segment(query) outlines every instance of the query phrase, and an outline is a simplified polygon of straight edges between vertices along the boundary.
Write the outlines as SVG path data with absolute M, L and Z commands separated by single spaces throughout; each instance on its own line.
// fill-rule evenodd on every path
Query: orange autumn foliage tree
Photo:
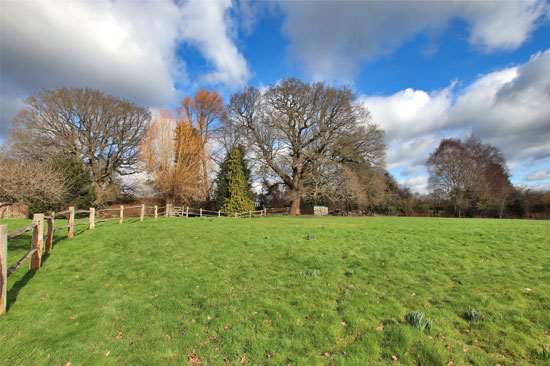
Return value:
M 202 188 L 200 176 L 201 164 L 202 140 L 197 130 L 190 123 L 183 120 L 177 122 L 173 115 L 169 114 L 167 110 L 162 110 L 155 115 L 152 123 L 148 126 L 139 151 L 139 166 L 141 170 L 148 174 L 148 183 L 166 202 L 171 204 L 176 200 L 187 202 L 200 197 L 202 193 Z
M 181 116 L 181 120 L 192 124 L 198 132 L 202 143 L 200 154 L 202 195 L 204 200 L 209 200 L 211 193 L 211 184 L 209 178 L 212 168 L 212 163 L 209 151 L 209 141 L 214 131 L 214 125 L 216 121 L 222 117 L 225 113 L 223 99 L 218 92 L 205 89 L 201 89 L 192 97 L 188 96 L 181 101 L 181 105 L 178 111 Z

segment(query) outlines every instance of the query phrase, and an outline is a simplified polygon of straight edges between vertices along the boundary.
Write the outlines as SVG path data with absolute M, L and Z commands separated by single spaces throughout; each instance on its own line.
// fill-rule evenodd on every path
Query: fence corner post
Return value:
M 72 238 L 74 235 L 74 223 L 75 211 L 73 206 L 69 207 L 69 215 L 68 226 L 69 224 L 68 233 L 68 239 Z
M 37 224 L 33 229 L 31 247 L 31 249 L 36 249 L 31 258 L 30 266 L 30 270 L 39 269 L 41 265 L 41 260 L 43 244 L 43 228 L 44 214 L 33 214 L 33 223 Z M 73 216 L 74 214 L 74 207 L 73 209 Z
M 142 222 L 144 218 L 145 212 L 145 205 L 143 204 L 141 204 L 140 218 L 140 222 Z
M 156 204 L 154 207 L 154 218 L 157 219 L 158 217 L 158 207 Z
M 54 222 L 55 212 L 50 210 L 49 214 L 49 218 L 47 220 L 47 226 L 48 224 L 46 239 L 45 248 L 47 252 L 51 252 L 53 244 L 54 226 Z
M 95 228 L 95 208 L 91 207 L 89 209 L 89 230 L 94 230 Z
M 7 300 L 7 238 L 8 230 L 7 232 L 8 224 L 1 224 L 0 227 L 0 315 L 4 314 L 6 310 Z
M 124 206 L 122 205 L 120 205 L 120 209 L 119 224 L 122 224 L 123 223 L 124 213 Z

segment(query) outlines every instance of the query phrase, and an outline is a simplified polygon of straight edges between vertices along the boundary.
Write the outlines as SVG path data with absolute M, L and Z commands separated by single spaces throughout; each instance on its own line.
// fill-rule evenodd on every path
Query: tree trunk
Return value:
M 301 214 L 300 211 L 300 205 L 301 199 L 300 195 L 295 193 L 290 197 L 294 196 L 291 201 L 290 209 L 289 214 L 292 216 L 298 216 Z

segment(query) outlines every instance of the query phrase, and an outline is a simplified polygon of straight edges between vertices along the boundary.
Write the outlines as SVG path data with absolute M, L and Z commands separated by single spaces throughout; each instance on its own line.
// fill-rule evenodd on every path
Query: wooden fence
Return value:
M 67 229 L 67 238 L 71 239 L 74 235 L 74 226 L 87 225 L 89 230 L 94 230 L 97 223 L 118 220 L 119 224 L 123 224 L 126 212 L 139 209 L 139 222 L 143 221 L 146 216 L 156 219 L 160 217 L 228 217 L 240 218 L 265 217 L 267 213 L 267 209 L 242 212 L 229 215 L 220 211 L 205 210 L 201 208 L 179 207 L 168 204 L 166 207 L 148 206 L 143 205 L 127 207 L 122 205 L 118 208 L 110 208 L 98 210 L 92 207 L 87 210 L 77 210 L 73 207 L 61 212 L 50 212 L 46 215 L 34 213 L 32 223 L 11 233 L 8 233 L 6 224 L 0 225 L 0 315 L 5 314 L 7 302 L 7 278 L 24 263 L 27 259 L 31 258 L 29 268 L 35 270 L 40 268 L 43 250 L 50 252 L 53 246 L 53 237 L 56 232 Z M 30 250 L 19 260 L 9 268 L 7 268 L 7 242 L 32 229 L 32 236 Z M 67 225 L 54 228 L 55 220 L 58 216 L 67 220 Z M 75 215 L 81 215 L 87 214 L 89 222 L 75 222 Z M 44 220 L 47 224 L 46 236 L 44 234 Z

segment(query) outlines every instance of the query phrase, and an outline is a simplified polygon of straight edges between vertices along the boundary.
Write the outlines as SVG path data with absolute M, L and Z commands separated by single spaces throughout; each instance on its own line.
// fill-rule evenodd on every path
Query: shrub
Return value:
M 419 311 L 411 311 L 405 316 L 405 320 L 408 324 L 413 326 L 421 330 L 429 329 L 432 327 L 433 323 L 433 319 L 431 319 L 427 318 L 423 312 Z

